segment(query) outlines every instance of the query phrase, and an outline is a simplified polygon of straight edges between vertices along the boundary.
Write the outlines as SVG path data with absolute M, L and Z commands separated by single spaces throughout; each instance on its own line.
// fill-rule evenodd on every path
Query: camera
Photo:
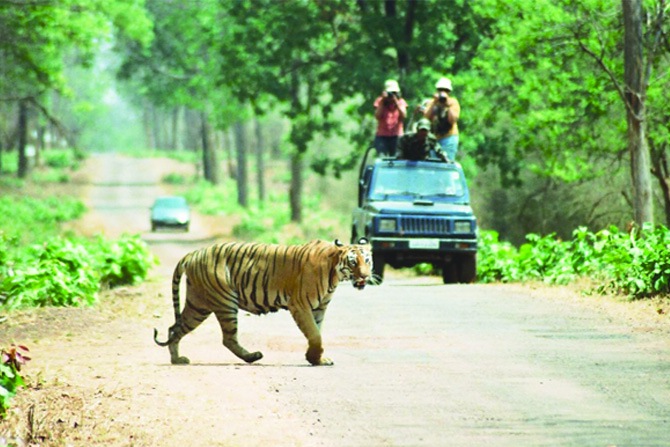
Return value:
M 447 101 L 448 95 L 444 92 L 440 92 L 438 96 L 438 98 L 439 102 L 445 104 Z
M 397 92 L 387 91 L 386 93 L 388 97 L 398 96 L 398 93 Z

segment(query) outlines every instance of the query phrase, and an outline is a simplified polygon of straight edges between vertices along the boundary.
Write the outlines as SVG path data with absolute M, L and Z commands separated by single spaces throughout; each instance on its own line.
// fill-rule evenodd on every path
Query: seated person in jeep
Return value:
M 423 118 L 418 121 L 416 128 L 416 132 L 404 134 L 399 140 L 397 150 L 397 158 L 415 161 L 430 159 L 438 159 L 444 161 L 448 161 L 446 154 L 442 149 L 435 137 L 430 132 L 431 124 L 428 119 Z

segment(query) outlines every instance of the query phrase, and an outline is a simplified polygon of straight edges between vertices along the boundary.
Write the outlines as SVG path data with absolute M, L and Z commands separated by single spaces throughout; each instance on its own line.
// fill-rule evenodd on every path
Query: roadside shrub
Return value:
M 220 185 L 215 187 L 206 181 L 201 180 L 186 191 L 184 194 L 188 202 L 196 206 L 201 213 L 210 215 L 225 214 L 232 214 L 238 212 L 244 212 L 242 207 L 237 204 L 237 195 L 234 182 L 230 181 L 225 181 Z
M 79 164 L 79 159 L 76 153 L 72 150 L 48 150 L 42 151 L 41 155 L 45 165 L 50 168 L 63 169 L 77 169 Z
M 21 345 L 17 346 L 12 345 L 8 348 L 0 349 L 0 419 L 5 419 L 10 399 L 16 395 L 17 389 L 21 386 L 26 385 L 20 373 L 21 367 L 27 363 L 31 358 L 25 355 L 29 351 L 27 347 Z
M 101 275 L 100 282 L 103 287 L 113 288 L 124 285 L 133 285 L 144 281 L 152 267 L 158 263 L 157 259 L 148 249 L 147 245 L 140 239 L 139 235 L 123 235 L 119 240 L 107 241 L 99 238 L 91 248 L 96 255 L 98 267 Z
M 529 234 L 525 236 L 528 241 L 519 248 L 518 259 L 518 263 L 520 270 L 520 275 L 528 279 L 534 279 L 553 284 L 566 284 L 575 278 L 575 274 L 571 264 L 567 245 L 555 237 L 555 232 L 544 237 L 534 234 Z
M 7 294 L 8 300 L 3 304 L 7 307 L 36 306 L 78 306 L 84 304 L 92 304 L 95 300 L 99 282 L 99 278 L 93 260 L 85 247 L 66 239 L 56 238 L 40 245 L 35 245 L 19 258 L 15 262 L 13 269 L 0 283 L 3 292 Z
M 636 298 L 641 298 L 670 293 L 670 232 L 665 226 L 647 227 L 642 230 L 634 229 L 629 233 L 619 233 L 616 242 L 616 246 L 610 246 L 604 256 L 607 262 L 610 280 L 601 286 L 600 290 L 626 294 Z
M 532 234 L 527 236 L 528 242 L 517 249 L 508 243 L 498 241 L 498 233 L 482 231 L 480 235 L 480 247 L 478 255 L 478 278 L 480 282 L 538 280 L 554 284 L 565 284 L 580 276 L 592 277 L 598 283 L 597 290 L 601 292 L 625 294 L 633 298 L 642 298 L 670 293 L 670 231 L 664 226 L 647 226 L 643 230 L 633 229 L 630 233 L 611 227 L 594 233 L 580 227 L 574 231 L 571 241 L 561 241 L 552 234 L 542 237 Z
M 60 230 L 58 224 L 78 218 L 86 212 L 86 207 L 80 200 L 69 197 L 51 197 L 40 199 L 29 197 L 1 196 L 0 201 L 0 227 L 6 235 L 17 243 L 28 243 L 47 239 L 57 234 Z
M 188 178 L 185 175 L 176 173 L 170 173 L 163 176 L 161 180 L 164 183 L 174 185 L 184 185 L 188 183 L 193 180 L 186 179 Z
M 481 230 L 479 236 L 477 262 L 477 276 L 478 282 L 488 283 L 493 282 L 513 282 L 521 280 L 520 270 L 517 264 L 518 251 L 510 242 L 499 241 L 499 233 L 492 230 Z
M 136 284 L 144 280 L 157 261 L 143 241 L 137 236 L 124 236 L 116 241 L 108 241 L 101 238 L 92 241 L 71 239 L 58 237 L 43 243 L 34 245 L 27 250 L 8 250 L 6 238 L 0 236 L 0 258 L 4 261 L 0 270 L 0 306 L 9 309 L 24 307 L 53 306 L 77 306 L 94 304 L 97 299 L 97 293 L 100 289 Z

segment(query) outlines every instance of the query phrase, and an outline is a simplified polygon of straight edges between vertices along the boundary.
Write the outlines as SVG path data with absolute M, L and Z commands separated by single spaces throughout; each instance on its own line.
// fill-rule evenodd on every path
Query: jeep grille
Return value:
M 445 235 L 450 233 L 449 224 L 449 220 L 441 218 L 419 217 L 402 217 L 400 220 L 401 231 L 406 234 L 437 235 Z

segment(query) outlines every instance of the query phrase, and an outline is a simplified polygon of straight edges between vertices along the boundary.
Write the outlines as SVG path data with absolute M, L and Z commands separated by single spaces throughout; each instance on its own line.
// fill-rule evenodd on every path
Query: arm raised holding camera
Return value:
M 460 104 L 456 98 L 450 97 L 449 92 L 444 91 L 440 91 L 435 94 L 423 113 L 425 117 L 432 121 L 434 117 L 438 116 L 442 110 L 446 110 L 447 116 L 452 125 L 458 121 L 460 113 Z
M 407 105 L 405 101 L 401 98 L 398 92 L 383 91 L 381 95 L 381 100 L 380 104 L 376 108 L 375 112 L 375 116 L 378 120 L 382 118 L 389 107 L 393 104 L 397 109 L 399 113 L 399 120 L 404 120 L 406 116 L 407 109 Z
M 431 128 L 442 149 L 447 155 L 448 159 L 454 161 L 458 151 L 459 135 L 458 122 L 460 115 L 460 105 L 457 99 L 451 95 L 452 91 L 452 84 L 450 79 L 443 77 L 437 81 L 435 86 L 436 92 L 427 107 L 424 113 L 425 118 L 429 119 L 431 123 Z

